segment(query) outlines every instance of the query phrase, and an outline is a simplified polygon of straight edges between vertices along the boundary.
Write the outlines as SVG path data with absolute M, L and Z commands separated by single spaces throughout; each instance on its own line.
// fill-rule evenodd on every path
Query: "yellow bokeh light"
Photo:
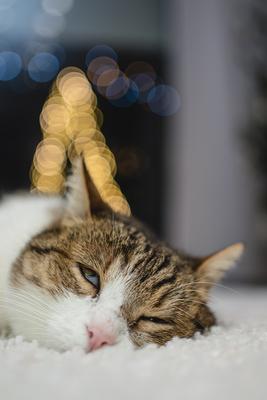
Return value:
M 76 76 L 81 76 L 81 77 L 85 76 L 84 72 L 80 69 L 76 67 L 66 67 L 59 72 L 55 81 L 52 86 L 52 90 L 56 88 L 60 91 L 61 85 L 65 83 L 63 82 L 71 75 L 69 74 L 73 74 Z
M 113 181 L 109 181 L 111 182 L 108 182 L 101 187 L 101 193 L 103 197 L 104 198 L 106 199 L 112 197 L 112 196 L 116 196 L 120 195 L 121 192 L 119 186 Z
M 69 71 L 63 70 L 59 75 L 57 79 L 57 87 L 62 97 L 67 104 L 73 107 L 77 107 L 83 105 L 87 103 L 92 103 L 94 98 L 90 83 L 88 81 L 85 75 L 82 71 L 78 70 L 73 71 L 73 70 Z
M 107 86 L 115 79 L 119 76 L 120 72 L 119 68 L 115 60 L 111 58 L 105 56 L 101 56 L 96 58 L 92 60 L 88 66 L 87 73 L 89 79 L 93 84 L 105 87 Z
M 33 162 L 35 167 L 38 172 L 44 175 L 48 175 L 50 176 L 60 172 L 64 169 L 65 165 L 65 151 L 61 147 L 54 144 L 44 144 L 38 147 L 35 153 Z
M 75 67 L 67 67 L 60 72 L 52 86 L 47 100 L 44 105 L 40 115 L 40 124 L 44 139 L 37 145 L 30 174 L 34 190 L 45 193 L 58 193 L 64 189 L 64 175 L 67 159 L 73 162 L 77 156 L 83 156 L 89 173 L 102 198 L 115 211 L 130 215 L 130 208 L 114 178 L 116 171 L 116 164 L 114 156 L 106 144 L 105 138 L 100 129 L 103 123 L 103 113 L 97 106 L 97 99 L 86 76 L 83 71 Z M 108 81 L 114 79 L 119 70 L 116 62 L 104 59 L 90 64 L 90 73 L 94 73 L 99 85 L 105 86 Z M 105 60 L 105 65 L 99 65 Z
M 85 163 L 96 186 L 99 188 L 111 179 L 111 174 L 109 164 L 105 158 L 101 156 L 96 154 L 97 155 L 93 155 L 89 156 L 85 155 Z
M 50 176 L 44 175 L 40 175 L 36 183 L 36 189 L 44 193 L 56 193 L 60 192 L 63 188 L 64 184 L 64 177 L 61 173 L 56 175 Z
M 104 119 L 103 112 L 98 108 L 96 108 L 95 111 L 95 115 L 97 123 L 98 128 L 100 129 L 102 127 Z
M 108 70 L 104 70 L 98 77 L 96 81 L 96 86 L 101 87 L 106 87 L 108 86 L 115 80 L 119 77 L 120 71 L 117 69 L 106 69 Z
M 74 113 L 72 119 L 71 117 L 70 125 L 69 129 L 73 132 L 71 136 L 76 136 L 80 134 L 78 133 L 85 130 L 85 129 L 89 130 L 92 129 L 96 129 L 97 125 L 96 117 L 92 114 L 91 114 L 84 112 L 77 112 L 79 113 Z
M 63 104 L 49 102 L 45 104 L 40 116 L 40 123 L 42 130 L 48 133 L 61 132 L 65 130 L 68 126 L 70 122 L 70 117 L 69 113 L 67 109 Z

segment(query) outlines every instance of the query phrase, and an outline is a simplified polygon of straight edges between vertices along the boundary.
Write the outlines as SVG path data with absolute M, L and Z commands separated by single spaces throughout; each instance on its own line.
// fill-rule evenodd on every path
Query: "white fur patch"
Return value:
M 65 292 L 65 294 L 56 298 L 27 282 L 22 289 L 10 289 L 8 292 L 8 319 L 14 334 L 23 336 L 29 340 L 36 340 L 45 346 L 54 348 L 58 350 L 66 350 L 75 347 L 79 347 L 85 350 L 88 348 L 88 336 L 86 327 L 97 326 L 103 326 L 116 337 L 116 343 L 123 337 L 127 336 L 127 327 L 126 323 L 120 314 L 120 310 L 124 297 L 125 282 L 120 276 L 110 281 L 103 289 L 98 298 L 84 297 L 78 296 L 70 292 Z
M 16 195 L 6 197 L 0 206 L 0 306 L 0 330 L 6 325 L 5 308 L 1 304 L 5 299 L 5 295 L 8 284 L 10 270 L 13 263 L 28 241 L 35 235 L 40 232 L 52 223 L 56 216 L 60 216 L 60 213 L 63 208 L 63 201 L 58 197 L 50 197 L 27 195 Z

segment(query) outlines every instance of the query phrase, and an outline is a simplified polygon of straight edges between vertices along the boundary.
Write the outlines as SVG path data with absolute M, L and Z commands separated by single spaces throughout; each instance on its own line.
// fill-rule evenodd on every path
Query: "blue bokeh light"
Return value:
M 106 97 L 110 100 L 117 100 L 124 96 L 127 92 L 129 88 L 130 84 L 130 80 L 125 76 L 123 75 L 121 75 L 111 83 L 107 88 L 106 93 Z
M 86 67 L 88 67 L 91 61 L 98 57 L 107 57 L 112 59 L 116 61 L 118 60 L 118 58 L 117 54 L 112 47 L 105 45 L 96 45 L 98 46 L 94 46 L 90 51 L 89 49 L 88 53 L 87 53 L 85 61 Z
M 37 82 L 43 82 L 41 83 L 47 82 L 53 79 L 58 72 L 60 67 L 59 61 L 57 57 L 50 53 L 45 52 L 41 52 L 33 56 L 29 62 L 28 67 L 28 72 L 31 79 Z
M 13 79 L 17 76 L 18 76 L 21 70 L 22 66 L 22 62 L 20 57 L 17 53 L 10 51 L 2 51 L 4 52 L 0 52 L 0 80 L 4 81 L 8 81 Z
M 181 105 L 181 99 L 176 89 L 168 85 L 161 84 L 152 88 L 148 94 L 147 98 L 147 102 L 149 107 L 152 112 L 158 115 L 163 116 L 170 116 L 176 113 Z
M 151 76 L 144 73 L 140 73 L 131 77 L 131 78 L 137 86 L 139 90 L 139 95 L 138 102 L 141 103 L 146 103 L 147 101 L 147 97 L 149 92 L 155 84 L 155 82 L 153 78 Z
M 111 97 L 109 97 L 110 102 L 113 106 L 125 108 L 130 106 L 136 102 L 138 98 L 139 94 L 139 90 L 136 84 L 131 80 L 129 80 L 128 86 L 125 86 L 124 91 L 123 89 L 119 95 L 119 89 L 120 83 L 116 89 L 115 87 L 116 83 L 113 83 L 115 84 L 109 86 L 107 90 L 107 94 Z M 111 92 L 110 87 L 111 89 L 113 85 L 113 96 L 117 90 L 117 95 L 115 95 L 115 97 L 110 96 Z M 117 81 L 123 79 L 119 77 Z

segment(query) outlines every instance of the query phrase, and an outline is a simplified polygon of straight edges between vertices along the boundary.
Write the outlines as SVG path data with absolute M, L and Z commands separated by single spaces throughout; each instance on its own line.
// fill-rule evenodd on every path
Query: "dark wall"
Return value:
M 118 166 L 117 180 L 126 196 L 134 214 L 145 222 L 160 235 L 161 232 L 161 209 L 163 185 L 162 177 L 163 169 L 163 153 L 164 143 L 163 120 L 140 104 L 136 104 L 126 108 L 112 106 L 104 97 L 98 96 L 99 106 L 104 115 L 104 122 L 102 129 L 108 144 L 115 155 Z M 2 193 L 23 188 L 29 188 L 30 184 L 29 172 L 35 148 L 42 136 L 39 124 L 39 115 L 52 83 L 34 83 L 27 77 L 27 72 L 23 72 L 14 80 L 7 82 L 0 82 L 0 122 L 1 135 L 0 158 L 0 189 Z M 154 68 L 159 76 L 162 76 L 162 58 L 160 54 L 150 53 L 137 53 L 118 50 L 120 66 L 122 70 L 131 62 L 141 60 L 150 63 Z M 85 56 L 88 49 L 66 49 L 66 57 L 61 66 L 74 65 L 83 69 Z

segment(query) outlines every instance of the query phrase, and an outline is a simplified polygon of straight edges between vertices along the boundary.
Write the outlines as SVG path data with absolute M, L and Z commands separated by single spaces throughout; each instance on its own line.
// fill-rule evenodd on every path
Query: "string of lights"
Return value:
M 97 106 L 97 99 L 91 85 L 83 71 L 75 67 L 68 67 L 60 71 L 52 87 L 50 93 L 42 109 L 40 116 L 40 124 L 43 135 L 43 139 L 38 145 L 36 149 L 31 170 L 31 178 L 33 190 L 44 193 L 57 193 L 62 191 L 64 187 L 66 165 L 68 159 L 72 163 L 76 157 L 82 155 L 89 172 L 102 198 L 114 211 L 130 215 L 130 208 L 117 183 L 114 178 L 116 171 L 116 164 L 114 156 L 106 144 L 101 128 L 103 121 L 103 114 Z
M 149 63 L 142 61 L 131 62 L 123 72 L 118 65 L 118 56 L 114 49 L 107 45 L 96 45 L 87 52 L 85 59 L 85 66 L 86 74 L 94 90 L 108 101 L 115 107 L 129 107 L 137 103 L 146 110 L 162 117 L 167 117 L 175 114 L 181 106 L 181 98 L 175 88 L 162 82 L 161 78 L 157 75 L 155 70 Z M 64 50 L 61 46 L 53 45 L 52 47 L 35 43 L 32 43 L 28 48 L 27 54 L 22 57 L 17 53 L 13 51 L 1 51 L 0 45 L 0 81 L 8 82 L 14 79 L 34 82 L 38 84 L 48 82 L 54 79 L 61 67 L 64 57 Z M 25 60 L 28 60 L 25 66 Z

